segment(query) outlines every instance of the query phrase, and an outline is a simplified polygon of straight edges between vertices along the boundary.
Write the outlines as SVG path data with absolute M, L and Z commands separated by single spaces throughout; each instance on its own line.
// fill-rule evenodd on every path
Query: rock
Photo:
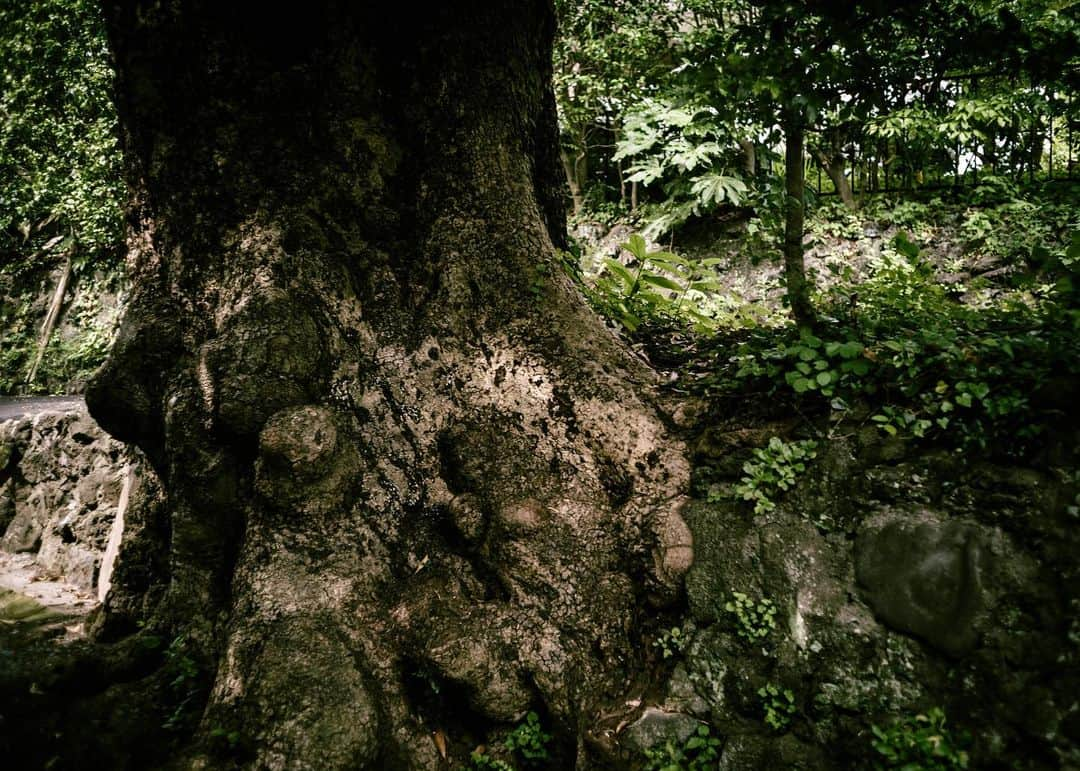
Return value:
M 707 719 L 710 707 L 709 702 L 698 693 L 685 665 L 679 663 L 668 682 L 664 710 L 670 712 L 680 712 Z
M 671 740 L 677 746 L 683 744 L 697 729 L 702 722 L 690 715 L 674 712 L 666 712 L 654 707 L 648 707 L 638 719 L 624 730 L 621 736 L 623 744 L 635 752 L 642 754 L 649 749 Z
M 708 404 L 704 400 L 688 398 L 684 401 L 681 401 L 672 413 L 672 419 L 676 426 L 683 429 L 689 429 L 699 425 L 702 420 L 706 417 L 708 410 Z
M 16 500 L 14 517 L 8 526 L 0 543 L 0 550 L 15 553 L 35 551 L 40 547 L 46 514 L 46 508 L 41 490 L 32 490 L 26 498 Z
M 759 545 L 758 533 L 738 510 L 738 504 L 730 502 L 714 505 L 694 500 L 682 513 L 693 535 L 694 562 L 686 576 L 686 587 L 691 617 L 698 623 L 709 623 L 718 619 L 724 602 L 733 589 L 746 590 L 747 576 L 754 576 L 754 563 Z
M 894 511 L 875 518 L 859 534 L 856 545 L 856 575 L 864 596 L 878 617 L 894 629 L 916 635 L 942 651 L 954 655 L 964 654 L 974 647 L 978 635 L 973 621 L 984 602 L 983 578 L 989 558 L 977 529 L 969 524 L 944 520 L 926 511 L 913 515 Z
M 1074 753 L 1080 726 L 1072 708 L 1080 681 L 1073 668 L 1078 608 L 1075 557 L 1080 536 L 1068 508 L 1075 501 L 1073 421 L 1063 419 L 1061 439 L 1046 442 L 1045 456 L 1067 459 L 1059 470 L 1040 460 L 1029 467 L 990 461 L 891 437 L 853 420 L 850 431 L 836 430 L 792 490 L 775 497 L 776 509 L 756 518 L 742 501 L 692 502 L 683 512 L 694 538 L 694 563 L 686 577 L 687 615 L 697 628 L 666 686 L 665 709 L 708 719 L 725 741 L 719 768 L 863 768 L 872 762 L 868 727 L 908 719 L 938 705 L 947 712 L 952 730 L 978 732 L 971 748 L 972 767 L 1023 765 L 1037 747 L 1039 763 L 1050 768 L 1060 747 Z M 776 624 L 759 640 L 740 635 L 740 621 L 724 607 L 734 591 L 774 604 Z M 763 724 L 760 688 L 770 682 L 792 689 L 799 705 L 788 733 L 777 737 Z M 698 460 L 714 469 L 746 449 L 731 430 L 713 429 L 698 447 Z
M 86 593 L 95 593 L 101 557 L 120 498 L 121 484 L 120 470 L 132 462 L 139 464 L 132 452 L 105 434 L 85 411 L 46 412 L 0 423 L 0 444 L 8 461 L 0 467 L 7 477 L 0 487 L 0 551 L 33 554 L 41 574 L 64 579 Z
M 0 483 L 0 533 L 4 533 L 15 515 L 15 486 L 13 480 L 9 479 Z

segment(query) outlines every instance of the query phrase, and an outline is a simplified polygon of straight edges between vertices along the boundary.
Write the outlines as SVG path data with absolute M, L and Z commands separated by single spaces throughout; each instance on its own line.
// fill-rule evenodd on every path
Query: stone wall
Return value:
M 45 412 L 0 423 L 0 552 L 35 554 L 42 578 L 66 580 L 85 593 L 104 598 L 123 527 L 123 509 L 139 462 L 129 449 L 106 435 L 84 410 L 79 411 Z

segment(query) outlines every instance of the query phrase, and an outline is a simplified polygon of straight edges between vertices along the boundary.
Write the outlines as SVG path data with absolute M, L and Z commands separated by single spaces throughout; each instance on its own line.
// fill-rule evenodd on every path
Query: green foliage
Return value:
M 192 654 L 190 644 L 186 635 L 177 635 L 164 652 L 165 663 L 164 670 L 171 699 L 170 704 L 173 708 L 162 727 L 171 731 L 186 731 L 193 727 L 193 723 L 196 718 L 195 709 L 201 696 L 203 684 L 203 672 Z
M 817 443 L 811 439 L 786 443 L 778 437 L 772 437 L 766 447 L 754 450 L 754 460 L 746 462 L 743 466 L 744 475 L 735 489 L 735 494 L 745 500 L 754 501 L 755 514 L 767 513 L 775 508 L 775 502 L 771 499 L 780 492 L 788 490 L 794 485 L 799 474 L 805 471 L 807 462 L 816 456 Z
M 780 732 L 785 730 L 796 713 L 795 697 L 792 691 L 772 683 L 768 683 L 757 691 L 761 701 L 765 723 L 775 731 Z
M 739 368 L 735 375 L 740 378 L 763 376 L 773 378 L 782 376 L 784 381 L 797 394 L 819 392 L 825 396 L 831 396 L 848 385 L 856 383 L 871 370 L 870 362 L 863 357 L 865 347 L 856 339 L 824 341 L 805 328 L 801 328 L 798 341 L 765 350 L 760 355 L 746 351 L 739 356 Z
M 63 392 L 69 384 L 83 384 L 106 358 L 119 322 L 120 307 L 103 308 L 100 298 L 112 288 L 108 282 L 92 279 L 80 282 L 64 314 L 61 327 L 52 335 L 33 383 L 23 385 L 39 345 L 41 316 L 28 297 L 17 298 L 15 302 L 8 304 L 0 303 L 0 395 L 19 392 L 42 393 Z
M 918 438 L 923 438 L 932 427 L 933 422 L 925 418 L 920 418 L 911 410 L 886 405 L 881 408 L 881 412 L 872 416 L 871 420 L 877 424 L 884 431 L 893 436 L 901 434 L 909 434 Z M 946 414 L 937 419 L 943 427 L 947 427 L 949 419 Z
M 243 745 L 243 735 L 238 731 L 218 726 L 210 730 L 209 735 L 211 745 L 217 750 L 225 754 L 235 753 Z
M 877 769 L 916 769 L 930 771 L 946 771 L 969 768 L 969 757 L 965 748 L 970 742 L 970 737 L 962 733 L 954 733 L 946 727 L 946 718 L 943 710 L 937 706 L 924 714 L 920 714 L 897 721 L 884 729 L 874 724 L 872 747 L 881 758 L 873 765 Z
M 669 629 L 663 630 L 661 636 L 653 642 L 653 647 L 660 650 L 664 659 L 669 659 L 681 654 L 684 650 L 689 641 L 689 635 L 681 628 L 676 626 Z
M 525 767 L 540 767 L 550 762 L 550 754 L 547 746 L 553 737 L 542 729 L 538 713 L 530 711 L 522 722 L 509 733 L 504 742 L 504 747 Z M 506 761 L 490 756 L 482 746 L 470 754 L 469 771 L 515 771 L 515 767 Z
M 115 114 L 110 95 L 112 78 L 100 8 L 90 0 L 35 0 L 5 4 L 0 10 L 0 58 L 5 64 L 0 86 L 0 216 L 0 254 L 15 255 L 4 260 L 4 271 L 17 271 L 37 268 L 51 252 L 72 251 L 77 271 L 91 261 L 114 258 L 120 243 L 122 186 Z
M 722 744 L 719 738 L 712 736 L 709 726 L 703 724 L 680 746 L 670 739 L 662 746 L 652 748 L 646 751 L 646 760 L 645 771 L 705 771 L 716 768 L 719 760 Z
M 624 121 L 623 138 L 617 145 L 614 160 L 633 159 L 626 181 L 658 186 L 663 189 L 664 201 L 653 207 L 646 216 L 649 222 L 644 231 L 646 238 L 657 238 L 693 217 L 702 215 L 723 204 L 739 205 L 750 191 L 746 183 L 731 170 L 738 161 L 736 137 L 717 120 L 718 110 L 710 105 L 681 104 L 677 102 L 646 99 L 629 112 Z
M 682 325 L 693 325 L 700 330 L 714 328 L 716 321 L 700 303 L 702 298 L 720 288 L 712 269 L 720 260 L 714 258 L 693 262 L 671 252 L 660 250 L 648 251 L 645 239 L 640 234 L 633 234 L 621 247 L 632 254 L 637 264 L 633 272 L 612 257 L 604 259 L 604 273 L 597 281 L 591 294 L 594 304 L 602 314 L 617 321 L 629 332 L 635 332 L 646 321 L 673 320 Z
M 843 205 L 838 199 L 826 199 L 818 204 L 815 214 L 806 221 L 807 229 L 815 242 L 820 242 L 825 237 L 840 238 L 852 240 L 862 237 L 864 232 L 863 218 Z
M 881 253 L 868 262 L 857 280 L 852 273 L 839 274 L 818 300 L 824 321 L 814 331 L 751 329 L 716 379 L 731 389 L 766 390 L 793 400 L 828 405 L 840 416 L 859 403 L 869 407 L 871 421 L 887 433 L 944 442 L 957 447 L 980 450 L 996 446 L 1015 456 L 1035 449 L 1046 421 L 1033 413 L 1036 397 L 1046 381 L 1080 372 L 1075 340 L 1080 306 L 1077 281 L 1080 233 L 1072 195 L 1067 192 L 980 206 L 900 205 L 891 210 L 879 203 L 874 215 L 903 223 L 911 229 L 898 233 Z M 941 233 L 960 233 L 962 252 L 951 269 L 931 262 L 942 250 L 925 251 L 922 239 L 939 238 Z M 944 270 L 962 271 L 966 265 L 987 260 L 1003 267 L 993 285 L 984 277 L 946 283 L 938 276 Z
M 729 601 L 725 604 L 724 608 L 734 619 L 737 627 L 736 632 L 739 637 L 752 644 L 762 643 L 776 628 L 775 618 L 777 611 L 775 604 L 769 598 L 762 598 L 756 602 L 747 595 L 740 592 L 733 592 Z
M 471 753 L 470 758 L 470 762 L 468 767 L 469 771 L 515 771 L 514 767 L 502 760 L 492 757 L 481 751 L 478 750 Z
M 119 271 L 122 242 L 121 206 L 123 191 L 116 113 L 111 100 L 112 74 L 99 4 L 88 0 L 29 0 L 0 7 L 0 59 L 5 63 L 0 81 L 0 382 L 0 394 L 53 392 L 83 381 L 99 366 L 111 341 L 113 319 L 101 318 L 90 295 L 100 288 L 93 277 L 100 271 Z M 65 310 L 67 331 L 52 335 L 33 384 L 22 387 L 36 353 L 44 311 L 35 304 L 41 277 L 69 258 L 77 291 L 73 305 Z
M 543 765 L 549 758 L 547 745 L 553 737 L 543 730 L 537 713 L 530 711 L 523 722 L 516 727 L 507 737 L 505 741 L 506 748 L 520 760 L 523 765 L 530 766 Z

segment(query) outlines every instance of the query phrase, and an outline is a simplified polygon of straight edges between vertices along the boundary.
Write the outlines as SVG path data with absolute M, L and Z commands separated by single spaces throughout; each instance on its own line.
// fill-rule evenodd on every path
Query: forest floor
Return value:
M 31 555 L 0 553 L 0 635 L 6 630 L 21 635 L 33 634 L 63 641 L 84 637 L 83 622 L 86 616 L 97 604 L 97 598 L 60 579 L 51 579 L 43 574 Z

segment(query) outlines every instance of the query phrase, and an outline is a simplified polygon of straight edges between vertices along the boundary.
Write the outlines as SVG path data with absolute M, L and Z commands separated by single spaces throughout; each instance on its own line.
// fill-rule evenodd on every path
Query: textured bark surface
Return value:
M 815 159 L 819 165 L 827 174 L 841 200 L 848 209 L 856 210 L 858 206 L 845 173 L 845 159 L 843 153 L 834 149 L 828 152 L 820 147 L 814 147 L 812 151 Z
M 793 317 L 800 326 L 812 325 L 815 316 L 809 295 L 810 286 L 806 276 L 803 244 L 805 203 L 805 125 L 801 115 L 789 116 L 785 120 L 784 130 L 785 142 L 785 225 L 783 251 L 786 293 Z
M 86 398 L 104 428 L 146 451 L 164 493 L 138 497 L 100 631 L 121 636 L 139 621 L 183 632 L 210 669 L 212 688 L 180 766 L 219 767 L 212 736 L 236 730 L 242 749 L 227 760 L 251 768 L 438 768 L 443 761 L 432 733 L 442 730 L 459 760 L 490 732 L 537 708 L 556 730 L 565 767 L 590 765 L 582 740 L 600 704 L 621 696 L 638 669 L 636 619 L 673 600 L 693 553 L 681 514 L 689 467 L 652 401 L 653 376 L 585 307 L 557 265 L 565 221 L 550 71 L 551 10 L 542 2 L 448 4 L 438 11 L 397 4 L 320 3 L 296 12 L 243 3 L 107 2 L 132 200 L 129 216 L 133 294 L 118 344 Z

